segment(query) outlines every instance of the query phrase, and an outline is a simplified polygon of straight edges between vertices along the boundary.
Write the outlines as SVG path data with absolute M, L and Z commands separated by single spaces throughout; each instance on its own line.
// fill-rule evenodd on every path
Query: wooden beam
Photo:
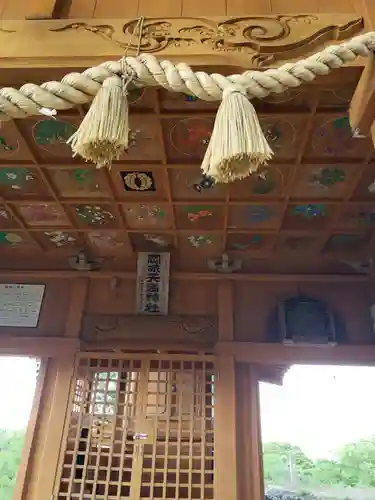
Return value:
M 327 346 L 299 345 L 286 345 L 267 343 L 237 342 L 219 342 L 215 348 L 215 353 L 220 356 L 224 353 L 228 356 L 233 355 L 237 362 L 263 364 L 285 365 L 294 364 L 360 365 L 375 366 L 375 345 L 349 345 Z
M 67 354 L 75 355 L 73 354 L 79 350 L 80 346 L 80 342 L 76 339 L 49 337 L 24 337 L 8 336 L 0 335 L 0 355 L 20 355 L 38 357 L 52 357 Z
M 349 110 L 349 115 L 351 126 L 354 131 L 366 136 L 372 134 L 372 129 L 375 119 L 375 54 L 372 54 L 368 59 L 352 99 Z M 375 136 L 373 135 L 373 139 L 375 145 Z
M 173 272 L 171 275 L 171 280 L 193 281 L 220 281 L 263 282 L 271 282 L 314 283 L 368 283 L 370 280 L 367 275 L 359 274 L 290 274 L 284 273 L 280 274 L 274 273 L 239 273 L 229 274 L 224 276 L 216 273 L 192 272 Z M 0 278 L 4 279 L 17 280 L 22 283 L 30 279 L 73 279 L 77 278 L 77 271 L 69 271 L 51 270 L 49 271 L 37 269 L 31 271 L 27 270 L 0 270 Z M 100 279 L 108 280 L 114 277 L 120 278 L 124 280 L 136 280 L 136 272 L 120 271 L 101 271 L 91 272 L 80 271 L 79 276 L 83 278 L 87 278 L 95 280 Z

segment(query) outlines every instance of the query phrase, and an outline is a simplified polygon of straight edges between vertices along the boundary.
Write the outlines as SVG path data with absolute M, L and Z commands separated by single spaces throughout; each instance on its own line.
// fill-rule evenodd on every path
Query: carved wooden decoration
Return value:
M 160 342 L 203 344 L 214 344 L 217 339 L 217 319 L 209 316 L 169 316 L 165 317 L 155 316 L 150 317 L 140 316 L 112 315 L 94 314 L 88 316 L 84 319 L 81 337 L 83 341 L 94 342 L 100 342 L 117 340 L 140 341 L 146 340 Z
M 12 43 L 17 46 L 17 37 L 27 50 L 22 52 L 22 58 L 38 58 L 38 65 L 48 58 L 68 57 L 74 67 L 89 65 L 99 60 L 123 56 L 125 47 L 128 54 L 133 54 L 137 51 L 156 54 L 166 58 L 196 63 L 196 58 L 188 60 L 190 56 L 200 56 L 199 64 L 212 64 L 212 55 L 216 54 L 215 64 L 226 64 L 242 66 L 247 68 L 268 66 L 280 61 L 294 59 L 323 47 L 323 44 L 349 38 L 363 29 L 363 19 L 349 14 L 336 14 L 332 25 L 332 14 L 301 14 L 297 15 L 254 16 L 230 18 L 217 17 L 211 18 L 154 18 L 144 20 L 141 36 L 137 32 L 138 19 L 132 19 L 124 22 L 116 19 L 80 20 L 74 22 L 58 21 L 40 21 L 37 28 L 14 21 L 4 22 L 0 34 L 0 57 L 9 57 L 7 46 Z
M 362 20 L 358 18 L 342 24 L 324 25 L 324 21 L 321 16 L 300 14 L 295 16 L 261 16 L 241 17 L 217 21 L 205 19 L 191 19 L 187 18 L 177 19 L 170 18 L 162 19 L 152 19 L 145 22 L 140 40 L 140 52 L 154 53 L 163 51 L 169 48 L 185 48 L 195 46 L 208 47 L 214 52 L 241 52 L 250 56 L 252 63 L 259 66 L 272 63 L 278 59 L 285 59 L 296 56 L 300 49 L 305 53 L 320 44 L 332 40 L 339 40 L 352 35 L 357 29 L 362 27 Z M 65 26 L 51 31 L 60 32 L 82 29 L 100 36 L 124 49 L 138 50 L 138 36 L 137 27 L 140 20 L 134 19 L 124 24 L 120 34 L 113 25 L 95 25 L 83 22 L 72 23 Z

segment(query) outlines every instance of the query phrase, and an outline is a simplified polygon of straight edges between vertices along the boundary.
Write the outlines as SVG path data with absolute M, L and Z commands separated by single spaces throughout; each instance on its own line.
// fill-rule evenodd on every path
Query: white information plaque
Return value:
M 0 327 L 37 327 L 45 288 L 45 285 L 15 284 L 0 284 Z

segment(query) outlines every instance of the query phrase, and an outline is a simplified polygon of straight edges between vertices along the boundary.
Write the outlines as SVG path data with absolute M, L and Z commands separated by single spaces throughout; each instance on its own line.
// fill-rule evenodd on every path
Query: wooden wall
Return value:
M 256 342 L 264 342 L 267 329 L 267 324 L 271 311 L 275 309 L 279 300 L 300 294 L 306 295 L 316 299 L 325 301 L 330 307 L 335 312 L 341 317 L 346 327 L 348 342 L 354 344 L 371 344 L 375 342 L 375 334 L 372 330 L 369 308 L 373 301 L 369 294 L 369 288 L 362 284 L 342 284 L 334 283 L 318 284 L 310 283 L 302 284 L 290 283 L 259 283 L 255 284 L 241 283 L 236 284 L 234 294 L 234 302 L 236 306 L 235 317 L 235 339 L 239 341 Z
M 375 344 L 375 336 L 373 332 L 369 308 L 375 300 L 375 293 L 370 285 L 365 282 L 352 283 L 348 282 L 340 283 L 331 282 L 323 283 L 283 281 L 279 282 L 265 281 L 254 282 L 241 280 L 233 282 L 234 340 L 241 342 L 265 342 L 267 334 L 267 324 L 271 313 L 281 299 L 301 293 L 325 301 L 342 319 L 346 326 L 349 344 Z M 82 285 L 87 288 L 86 292 L 77 291 L 77 283 L 83 280 L 65 279 L 27 280 L 28 283 L 46 283 L 46 289 L 38 326 L 37 328 L 0 328 L 0 336 L 40 337 L 73 337 L 79 333 L 81 316 L 102 315 L 134 315 L 136 311 L 135 281 L 128 279 L 119 280 L 115 288 L 109 279 L 92 279 Z M 219 280 L 181 280 L 171 281 L 169 311 L 171 316 L 202 316 L 219 317 Z M 77 333 L 72 333 L 71 329 L 76 329 Z M 74 320 L 68 320 L 71 315 Z
M 278 381 L 284 368 L 298 361 L 307 363 L 374 364 L 375 348 L 365 344 L 375 344 L 370 320 L 369 307 L 375 298 L 375 291 L 370 283 L 332 280 L 318 283 L 310 280 L 295 282 L 291 277 L 276 281 L 263 280 L 249 281 L 243 277 L 237 281 L 213 279 L 173 279 L 170 290 L 170 314 L 191 317 L 210 315 L 217 318 L 218 342 L 215 349 L 215 362 L 219 375 L 215 391 L 216 405 L 215 415 L 217 459 L 215 479 L 215 500 L 243 498 L 258 500 L 264 498 L 262 486 L 262 466 L 260 456 L 260 434 L 258 380 Z M 14 500 L 35 500 L 51 497 L 54 485 L 55 471 L 59 466 L 59 452 L 64 433 L 65 412 L 70 390 L 74 367 L 75 352 L 80 346 L 71 342 L 70 351 L 52 350 L 46 355 L 47 361 L 38 405 L 33 412 L 29 430 L 30 438 L 21 462 L 20 475 Z M 128 278 L 115 282 L 106 278 L 71 277 L 44 280 L 46 284 L 46 301 L 42 309 L 39 328 L 25 332 L 17 330 L 23 337 L 18 339 L 18 348 L 21 355 L 26 335 L 34 334 L 40 340 L 33 355 L 38 355 L 37 349 L 54 339 L 50 336 L 64 336 L 65 341 L 79 340 L 82 317 L 101 314 L 116 317 L 135 314 L 135 281 Z M 301 347 L 264 344 L 268 316 L 280 299 L 301 293 L 326 301 L 344 320 L 352 345 L 332 348 Z M 112 333 L 103 330 L 105 341 L 98 345 L 93 341 L 83 346 L 90 351 L 133 349 L 126 337 L 117 339 L 117 347 L 113 348 L 105 338 Z M 172 327 L 168 331 L 168 344 L 164 343 L 165 350 L 178 341 Z M 155 344 L 155 335 L 142 340 L 144 350 L 152 349 Z M 0 355 L 3 351 L 2 336 L 12 334 L 11 329 L 1 329 L 0 334 Z M 157 330 L 158 320 L 150 317 L 149 330 Z M 227 477 L 240 478 L 239 482 L 228 481 Z M 252 436 L 245 444 L 241 436 Z M 199 350 L 196 342 L 194 347 L 191 340 L 188 346 Z M 165 318 L 166 327 L 172 316 Z M 187 350 L 183 347 L 178 349 L 170 347 L 171 350 Z M 163 344 L 159 343 L 157 348 L 163 350 Z M 117 351 L 113 356 L 122 356 Z M 229 475 L 228 467 L 233 469 Z
M 73 18 L 132 18 L 138 16 L 158 17 L 181 16 L 192 17 L 213 16 L 233 16 L 291 13 L 356 13 L 364 16 L 363 0 L 229 0 L 207 0 L 203 2 L 199 0 L 130 0 L 126 1 L 112 0 L 66 0 L 62 10 L 66 16 Z M 32 0 L 28 2 L 21 0 L 0 0 L 0 19 L 23 19 L 29 16 L 45 15 L 55 3 L 64 4 L 55 0 Z

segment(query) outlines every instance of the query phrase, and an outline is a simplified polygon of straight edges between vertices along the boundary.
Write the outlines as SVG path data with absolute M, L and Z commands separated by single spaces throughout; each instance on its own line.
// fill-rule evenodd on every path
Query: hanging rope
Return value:
M 271 94 L 279 94 L 313 80 L 318 76 L 326 75 L 333 69 L 339 68 L 361 56 L 366 57 L 375 51 L 375 31 L 355 37 L 339 45 L 328 46 L 322 51 L 303 60 L 285 64 L 278 68 L 262 71 L 247 71 L 241 74 L 228 76 L 195 72 L 185 63 L 174 64 L 170 61 L 160 61 L 152 55 L 144 54 L 134 57 L 124 57 L 121 61 L 115 62 L 110 61 L 86 70 L 82 73 L 70 73 L 60 81 L 47 82 L 39 86 L 31 83 L 24 85 L 18 90 L 11 88 L 0 89 L 0 121 L 23 118 L 39 114 L 41 108 L 50 108 L 58 110 L 65 110 L 91 101 L 99 91 L 106 80 L 115 76 L 132 75 L 132 83 L 138 87 L 162 87 L 169 91 L 186 93 L 206 101 L 222 101 L 215 124 L 211 140 L 202 166 L 203 171 L 214 178 L 217 182 L 225 182 L 248 175 L 272 157 L 272 153 L 265 140 L 254 110 L 248 100 L 254 98 L 262 99 Z M 249 138 L 249 126 L 253 132 Z M 101 158 L 101 163 L 106 164 L 105 159 Z M 120 147 L 115 154 L 120 155 Z M 86 160 L 94 160 L 88 156 Z
M 79 155 L 87 161 L 92 161 L 99 167 L 106 166 L 110 168 L 113 160 L 118 159 L 128 149 L 130 132 L 129 123 L 128 87 L 136 76 L 135 72 L 126 63 L 126 57 L 129 47 L 125 49 L 124 55 L 120 62 L 121 66 L 120 76 L 114 75 L 106 79 L 95 97 L 89 110 L 83 119 L 79 128 L 68 141 L 74 156 Z M 142 16 L 136 25 L 134 34 L 138 36 L 138 49 L 135 57 L 139 57 L 139 49 L 141 42 L 144 19 Z
M 152 55 L 144 54 L 137 57 L 126 57 L 123 62 L 106 62 L 100 65 L 86 70 L 82 73 L 71 73 L 65 76 L 61 82 L 47 82 L 39 86 L 31 83 L 23 85 L 19 90 L 12 88 L 0 88 L 0 122 L 39 114 L 39 109 L 44 107 L 60 110 L 65 110 L 91 101 L 107 78 L 116 75 L 121 75 L 124 66 L 129 73 L 135 73 L 134 83 L 140 87 L 162 87 L 170 91 L 190 94 L 202 100 L 209 101 L 221 101 L 223 90 L 237 83 L 245 88 L 248 98 L 262 99 L 273 93 L 278 94 L 312 81 L 317 76 L 326 75 L 331 71 L 353 61 L 359 56 L 366 57 L 375 50 L 375 31 L 357 37 L 338 45 L 329 46 L 322 51 L 303 60 L 283 65 L 276 69 L 270 69 L 263 71 L 247 71 L 239 75 L 225 76 L 218 74 L 209 74 L 202 72 L 195 72 L 185 63 L 174 64 L 170 61 L 160 61 Z

